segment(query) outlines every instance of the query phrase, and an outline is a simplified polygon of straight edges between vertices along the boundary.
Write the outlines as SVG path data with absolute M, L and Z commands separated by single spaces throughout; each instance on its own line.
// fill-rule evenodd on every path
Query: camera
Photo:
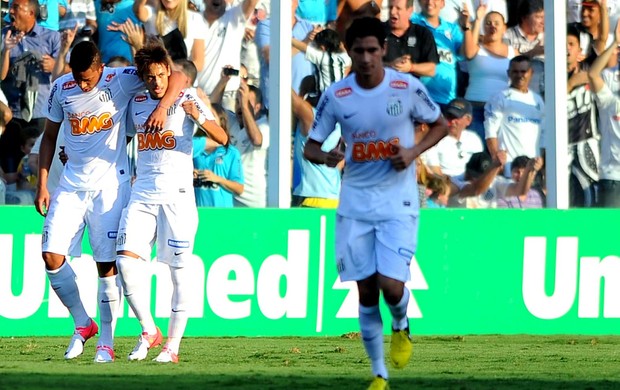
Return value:
M 223 68 L 223 73 L 224 75 L 233 76 L 237 76 L 239 75 L 239 71 L 238 69 L 230 68 Z
M 202 180 L 199 178 L 195 177 L 193 180 L 193 186 L 197 188 L 200 187 L 215 188 L 215 183 L 211 181 Z
M 48 9 L 47 4 L 39 4 L 38 20 L 39 22 L 43 21 L 47 21 L 48 17 Z

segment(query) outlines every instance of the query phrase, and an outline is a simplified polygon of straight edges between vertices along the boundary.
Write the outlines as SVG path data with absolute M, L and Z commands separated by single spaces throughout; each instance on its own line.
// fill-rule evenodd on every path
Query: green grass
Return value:
M 151 351 L 148 362 L 128 362 L 125 357 L 135 344 L 135 338 L 119 338 L 116 345 L 117 361 L 106 365 L 92 364 L 95 343 L 89 341 L 84 355 L 72 361 L 64 361 L 62 356 L 69 338 L 48 337 L 26 338 L 0 338 L 0 389 L 81 389 L 85 390 L 106 389 L 269 389 L 365 389 L 370 379 L 369 365 L 359 337 L 351 337 L 313 338 L 186 338 L 181 345 L 180 365 L 162 365 L 149 361 L 160 350 Z M 391 369 L 390 385 L 393 390 L 406 389 L 620 389 L 620 337 L 554 336 L 518 336 L 414 337 L 414 357 L 405 369 L 398 371 Z M 386 351 L 390 348 L 386 337 Z

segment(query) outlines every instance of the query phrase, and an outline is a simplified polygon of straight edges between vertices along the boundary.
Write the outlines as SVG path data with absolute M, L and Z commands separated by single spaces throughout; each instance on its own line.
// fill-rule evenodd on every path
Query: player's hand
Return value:
M 189 100 L 182 103 L 182 107 L 186 114 L 195 120 L 197 120 L 200 114 L 195 103 Z
M 35 208 L 39 214 L 45 217 L 49 208 L 50 200 L 50 195 L 46 187 L 37 186 L 35 197 Z
M 328 152 L 325 156 L 325 165 L 332 168 L 337 166 L 345 157 L 344 151 L 345 147 L 344 143 L 341 138 L 335 148 Z
M 59 159 L 63 165 L 63 166 L 66 165 L 67 162 L 69 158 L 65 151 L 65 146 L 59 146 L 60 150 L 58 154 Z
M 167 118 L 167 113 L 168 109 L 158 104 L 157 106 L 151 113 L 145 123 L 145 132 L 149 133 L 161 131 Z
M 390 147 L 393 153 L 390 157 L 390 160 L 395 170 L 400 171 L 404 170 L 414 161 L 417 156 L 414 156 L 412 149 L 406 148 L 398 144 L 392 144 Z
M 73 42 L 78 31 L 78 25 L 77 22 L 73 29 L 66 29 L 62 31 L 61 36 L 61 52 L 66 53 L 68 52 Z

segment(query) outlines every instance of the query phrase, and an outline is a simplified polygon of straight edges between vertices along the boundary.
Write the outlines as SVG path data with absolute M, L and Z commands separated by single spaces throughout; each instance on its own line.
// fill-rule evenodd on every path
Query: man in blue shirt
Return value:
M 50 92 L 52 72 L 60 46 L 60 36 L 58 32 L 40 26 L 36 21 L 39 5 L 37 0 L 14 0 L 11 5 L 9 11 L 10 24 L 2 29 L 2 36 L 3 46 L 0 63 L 0 74 L 1 86 L 13 115 L 13 120 L 8 124 L 0 141 L 0 154 L 2 167 L 7 174 L 15 173 L 20 160 L 23 155 L 20 148 L 21 142 L 21 129 L 27 126 L 37 128 L 40 133 L 43 129 L 44 123 L 47 111 L 47 100 Z
M 122 33 L 118 31 L 110 31 L 104 27 L 109 26 L 114 22 L 121 24 L 130 19 L 136 24 L 140 26 L 142 25 L 133 12 L 133 0 L 95 0 L 95 6 L 97 22 L 100 28 L 98 28 L 99 40 L 97 44 L 101 52 L 103 64 L 108 63 L 111 58 L 117 56 L 124 57 L 133 63 L 133 56 L 131 46 L 125 40 L 121 39 Z
M 439 59 L 434 77 L 421 77 L 420 80 L 425 84 L 432 99 L 441 105 L 446 105 L 456 97 L 457 85 L 457 68 L 460 57 L 461 47 L 463 43 L 463 34 L 461 28 L 455 23 L 449 22 L 439 17 L 441 11 L 445 5 L 445 0 L 420 0 L 421 12 L 415 14 L 411 17 L 411 21 L 416 24 L 426 27 L 433 35 L 437 48 Z

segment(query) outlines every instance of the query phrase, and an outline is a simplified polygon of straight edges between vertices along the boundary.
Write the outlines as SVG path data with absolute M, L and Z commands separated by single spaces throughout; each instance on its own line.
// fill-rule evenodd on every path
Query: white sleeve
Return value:
M 144 82 L 140 78 L 136 68 L 132 66 L 129 67 L 119 68 L 118 69 L 116 74 L 117 84 L 123 93 L 132 97 L 139 92 L 143 91 L 145 88 Z
M 411 75 L 410 78 L 412 90 L 413 119 L 419 123 L 433 123 L 438 120 L 441 114 L 439 106 L 431 99 L 425 86 Z
M 321 63 L 321 59 L 325 53 L 319 49 L 313 44 L 308 44 L 307 47 L 305 54 L 305 59 L 312 63 L 316 65 L 318 65 Z
M 314 120 L 309 136 L 309 138 L 321 143 L 323 143 L 334 130 L 337 121 L 332 106 L 335 98 L 333 95 L 333 88 L 329 87 L 322 95 L 317 106 L 316 114 Z
M 59 100 L 60 88 L 60 80 L 67 80 L 64 78 L 60 78 L 55 81 L 50 91 L 50 94 L 48 100 L 48 119 L 54 122 L 61 123 L 64 119 L 64 111 Z
M 494 138 L 498 138 L 499 129 L 503 119 L 503 115 L 504 97 L 503 92 L 490 99 L 485 105 L 484 110 L 485 121 L 484 119 L 485 139 Z

